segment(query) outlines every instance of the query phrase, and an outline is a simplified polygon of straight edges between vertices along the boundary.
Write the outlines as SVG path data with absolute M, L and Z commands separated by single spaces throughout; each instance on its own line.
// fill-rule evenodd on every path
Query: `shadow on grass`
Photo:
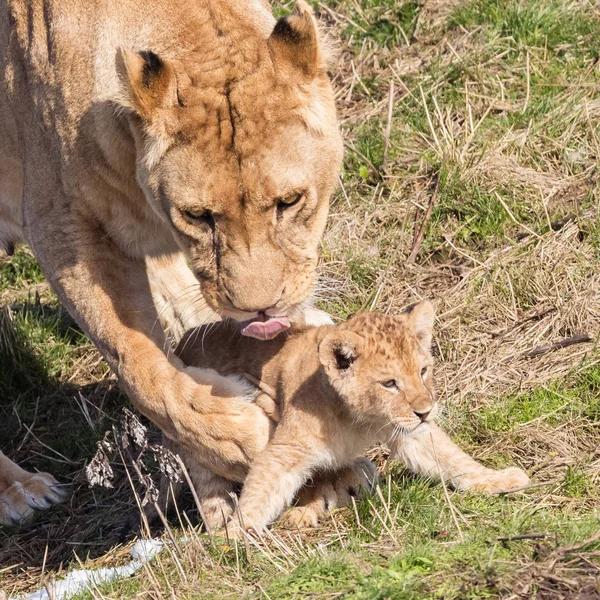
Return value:
M 47 471 L 69 487 L 70 495 L 64 504 L 37 514 L 33 520 L 15 528 L 0 528 L 0 587 L 13 594 L 35 583 L 44 563 L 46 570 L 55 570 L 70 563 L 100 556 L 123 540 L 124 524 L 139 512 L 124 468 L 115 468 L 114 489 L 89 488 L 85 474 L 85 466 L 95 453 L 96 443 L 112 425 L 128 401 L 120 391 L 95 349 L 60 306 L 42 303 L 37 298 L 33 301 L 0 308 L 0 447 L 4 453 L 30 471 Z

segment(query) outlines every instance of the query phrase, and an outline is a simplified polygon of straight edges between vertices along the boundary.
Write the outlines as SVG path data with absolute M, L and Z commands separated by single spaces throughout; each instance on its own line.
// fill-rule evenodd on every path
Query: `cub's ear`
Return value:
M 359 358 L 362 339 L 351 331 L 334 331 L 326 336 L 319 345 L 319 359 L 325 371 L 330 378 L 334 378 L 351 371 L 355 362 Z
M 278 20 L 272 33 L 267 43 L 276 67 L 282 68 L 291 67 L 300 71 L 310 79 L 314 78 L 319 70 L 325 64 L 321 55 L 318 27 L 312 8 L 303 0 L 298 0 L 294 13 Z
M 124 86 L 122 102 L 125 106 L 129 106 L 143 118 L 148 120 L 152 118 L 158 108 L 165 107 L 177 101 L 177 82 L 174 70 L 170 62 L 162 59 L 156 54 L 150 51 L 132 52 L 121 48 L 117 55 L 117 70 Z
M 432 304 L 429 300 L 424 300 L 410 307 L 406 310 L 408 322 L 411 326 L 421 346 L 429 352 L 431 347 L 435 317 L 435 310 Z

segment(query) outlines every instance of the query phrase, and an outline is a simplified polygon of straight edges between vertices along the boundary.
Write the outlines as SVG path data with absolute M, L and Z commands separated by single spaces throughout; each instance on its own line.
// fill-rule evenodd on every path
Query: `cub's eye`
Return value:
M 215 223 L 213 215 L 210 210 L 203 209 L 198 210 L 188 210 L 181 212 L 189 223 L 196 224 L 206 224 L 213 228 L 214 228 Z
M 389 389 L 396 389 L 398 388 L 396 380 L 392 379 L 388 379 L 381 382 L 381 384 L 384 388 Z
M 424 378 L 427 376 L 429 369 L 430 368 L 426 366 L 421 369 L 421 377 Z
M 277 212 L 278 216 L 282 215 L 283 211 L 298 205 L 304 197 L 304 193 L 300 192 L 291 195 L 277 200 Z

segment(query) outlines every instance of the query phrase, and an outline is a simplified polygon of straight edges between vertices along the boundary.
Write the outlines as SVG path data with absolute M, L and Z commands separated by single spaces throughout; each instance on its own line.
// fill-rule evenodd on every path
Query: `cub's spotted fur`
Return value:
M 239 507 L 245 528 L 260 531 L 281 514 L 302 487 L 315 473 L 349 467 L 370 446 L 379 441 L 390 442 L 396 453 L 414 472 L 444 479 L 457 488 L 472 488 L 490 492 L 508 491 L 528 484 L 528 476 L 517 467 L 496 471 L 483 467 L 458 448 L 433 421 L 438 408 L 433 387 L 431 343 L 434 313 L 431 303 L 423 301 L 397 317 L 372 313 L 360 314 L 339 325 L 293 329 L 289 335 L 265 342 L 244 338 L 234 328 L 223 325 L 194 332 L 181 342 L 179 353 L 185 363 L 215 369 L 222 375 L 245 374 L 273 391 L 280 415 L 279 422 L 265 448 L 254 458 L 239 501 Z M 231 514 L 231 506 L 225 492 L 231 491 L 230 485 L 194 464 L 192 469 L 200 484 L 197 491 L 205 504 L 207 516 L 213 526 L 225 515 Z M 323 507 L 315 506 L 309 498 L 302 510 L 306 518 L 291 517 L 294 523 L 304 523 L 319 520 Z

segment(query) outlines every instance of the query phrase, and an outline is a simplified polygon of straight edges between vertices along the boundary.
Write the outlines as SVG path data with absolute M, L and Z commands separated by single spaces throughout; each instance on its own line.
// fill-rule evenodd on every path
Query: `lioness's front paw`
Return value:
M 246 523 L 242 526 L 239 519 L 239 515 L 237 514 L 231 516 L 227 523 L 221 528 L 213 532 L 214 537 L 226 538 L 231 541 L 248 539 L 250 537 L 258 539 L 262 538 L 266 530 L 262 529 L 258 530 Z
M 334 323 L 332 318 L 329 314 L 324 311 L 318 309 L 312 308 L 305 308 L 302 317 L 299 319 L 295 319 L 296 322 L 300 322 L 306 325 L 314 327 L 319 327 L 325 325 L 333 325 Z
M 53 476 L 47 473 L 37 473 L 24 482 L 15 482 L 0 495 L 0 525 L 15 525 L 31 516 L 35 510 L 45 510 L 65 500 L 68 494 L 65 488 L 60 485 Z
M 499 471 L 492 471 L 488 477 L 472 486 L 472 489 L 485 492 L 489 494 L 495 494 L 504 493 L 520 489 L 526 487 L 529 483 L 529 478 L 525 472 L 521 469 L 516 467 L 512 467 Z

